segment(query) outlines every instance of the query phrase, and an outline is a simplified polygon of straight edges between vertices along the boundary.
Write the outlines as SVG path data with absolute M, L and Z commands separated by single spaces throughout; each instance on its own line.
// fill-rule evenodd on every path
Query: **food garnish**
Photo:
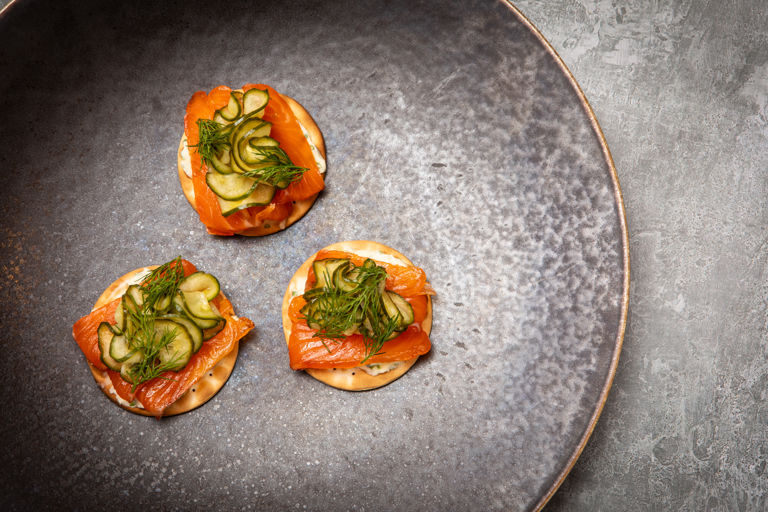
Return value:
M 218 172 L 226 174 L 230 170 L 248 178 L 280 188 L 286 188 L 290 183 L 300 180 L 308 168 L 294 165 L 285 151 L 280 147 L 278 142 L 268 137 L 252 136 L 239 142 L 231 139 L 232 125 L 256 114 L 253 112 L 242 117 L 230 124 L 222 124 L 213 120 L 201 119 L 197 120 L 200 137 L 198 144 L 190 147 L 196 148 L 202 160 Z M 258 164 L 239 167 L 232 152 L 233 148 L 247 143 L 248 160 L 256 161 Z M 266 126 L 257 125 L 256 130 L 265 130 Z
M 91 313 L 79 319 L 73 326 L 73 336 L 88 361 L 91 372 L 104 393 L 121 406 L 135 413 L 160 417 L 185 412 L 201 405 L 215 394 L 227 380 L 236 359 L 239 340 L 255 326 L 249 319 L 236 316 L 231 304 L 221 292 L 218 280 L 210 274 L 198 271 L 191 263 L 178 257 L 158 267 L 147 267 L 129 272 L 111 284 L 98 300 Z
M 432 323 L 431 295 L 435 292 L 427 281 L 425 272 L 411 263 L 405 256 L 393 249 L 377 242 L 357 240 L 332 244 L 309 257 L 296 271 L 288 285 L 283 302 L 283 326 L 291 368 L 295 370 L 305 370 L 313 377 L 331 386 L 346 390 L 365 390 L 377 388 L 398 378 L 408 371 L 419 357 L 429 352 L 431 347 L 429 336 Z
M 178 154 L 179 178 L 185 195 L 198 213 L 209 233 L 227 236 L 237 234 L 261 236 L 284 229 L 304 215 L 324 186 L 325 159 L 323 141 L 319 129 L 305 109 L 294 100 L 263 84 L 247 84 L 240 91 L 219 85 L 208 93 L 197 91 L 188 102 L 184 121 L 185 131 Z
M 305 292 L 303 296 L 307 303 L 300 311 L 309 328 L 318 329 L 314 336 L 322 341 L 332 340 L 339 344 L 346 337 L 356 333 L 362 335 L 365 346 L 365 356 L 360 363 L 364 364 L 370 357 L 379 353 L 385 342 L 391 339 L 404 330 L 413 322 L 413 309 L 401 296 L 394 292 L 384 289 L 387 276 L 386 270 L 371 259 L 366 259 L 362 266 L 357 266 L 347 259 L 326 259 L 313 262 L 313 268 L 317 279 L 315 287 Z
M 169 379 L 165 372 L 181 370 L 204 341 L 223 328 L 226 321 L 211 302 L 219 293 L 219 284 L 214 276 L 199 271 L 184 278 L 181 256 L 152 270 L 138 285 L 130 285 L 123 296 L 115 314 L 115 325 L 104 321 L 99 327 L 99 345 L 102 360 L 106 366 L 114 371 L 119 371 L 123 379 L 132 385 L 131 391 L 135 391 L 140 384 L 159 377 Z

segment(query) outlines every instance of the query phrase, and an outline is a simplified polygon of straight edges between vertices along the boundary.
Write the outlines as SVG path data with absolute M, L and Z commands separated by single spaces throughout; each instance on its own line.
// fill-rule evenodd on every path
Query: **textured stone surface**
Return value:
M 331 490 L 353 498 L 369 497 L 357 509 L 381 509 L 374 489 L 387 487 L 395 497 L 385 503 L 411 509 L 417 505 L 519 508 L 544 485 L 533 466 L 508 468 L 504 455 L 556 454 L 550 431 L 543 444 L 522 436 L 538 424 L 524 416 L 500 419 L 495 408 L 516 407 L 533 412 L 526 396 L 547 396 L 566 418 L 573 403 L 558 403 L 557 387 L 493 387 L 488 371 L 523 374 L 521 353 L 542 348 L 527 342 L 540 326 L 524 323 L 487 326 L 481 334 L 495 336 L 506 326 L 513 355 L 503 366 L 486 358 L 495 351 L 472 346 L 472 333 L 449 331 L 448 323 L 485 303 L 454 268 L 476 262 L 461 241 L 472 230 L 465 199 L 519 191 L 537 161 L 513 135 L 508 153 L 520 170 L 514 190 L 492 188 L 488 182 L 451 194 L 451 186 L 504 163 L 505 155 L 472 154 L 427 130 L 412 135 L 404 122 L 420 128 L 418 106 L 429 103 L 434 109 L 423 114 L 440 134 L 459 132 L 470 138 L 473 122 L 489 123 L 482 135 L 498 141 L 532 114 L 524 102 L 504 103 L 502 114 L 482 107 L 523 85 L 541 84 L 541 76 L 525 74 L 537 65 L 519 58 L 503 20 L 500 9 L 442 11 L 415 4 L 422 18 L 400 19 L 402 39 L 373 45 L 368 27 L 338 23 L 325 30 L 308 22 L 305 46 L 276 45 L 270 48 L 264 73 L 308 105 L 325 131 L 331 155 L 330 189 L 305 220 L 269 241 L 206 240 L 193 218 L 173 213 L 186 210 L 174 183 L 158 174 L 151 182 L 173 216 L 159 231 L 129 211 L 129 244 L 120 252 L 88 234 L 102 225 L 117 226 L 118 214 L 103 206 L 94 217 L 80 218 L 98 199 L 67 192 L 71 177 L 52 167 L 9 179 L 8 162 L 22 157 L 2 149 L 4 215 L 27 206 L 13 202 L 23 182 L 63 200 L 2 224 L 8 236 L 1 253 L 12 272 L 2 298 L 24 304 L 10 332 L 33 324 L 28 312 L 51 308 L 61 318 L 37 330 L 58 363 L 52 368 L 29 347 L 4 355 L 1 399 L 8 405 L 16 396 L 30 401 L 10 406 L 15 420 L 2 426 L 4 440 L 27 440 L 6 454 L 33 488 L 41 485 L 34 455 L 47 451 L 43 474 L 79 491 L 128 483 L 126 491 L 144 496 L 185 491 L 194 504 L 216 499 L 227 504 L 247 490 L 254 508 L 351 506 Z M 768 449 L 766 271 L 768 267 L 768 38 L 764 2 L 627 2 L 555 0 L 517 2 L 568 64 L 596 112 L 616 162 L 628 213 L 633 271 L 628 331 L 614 386 L 591 441 L 547 510 L 766 510 Z M 259 332 L 245 344 L 234 377 L 216 399 L 198 412 L 158 425 L 116 411 L 97 394 L 83 368 L 71 368 L 78 356 L 66 333 L 74 309 L 83 309 L 115 272 L 167 255 L 152 243 L 158 231 L 172 238 L 169 251 L 178 248 L 226 277 L 248 270 L 251 279 L 235 279 L 227 288 L 248 315 L 262 317 Z M 280 299 L 269 295 L 310 247 L 365 234 L 394 244 L 426 267 L 439 289 L 436 353 L 373 402 L 365 395 L 340 395 L 286 371 L 282 347 L 269 332 L 278 327 L 272 314 Z M 159 155 L 137 155 L 129 145 L 110 148 L 109 158 L 67 153 L 67 136 L 103 131 L 111 116 L 105 105 L 55 137 L 68 174 L 79 165 L 89 169 L 82 182 L 94 184 L 114 160 L 123 159 L 128 183 L 106 177 L 106 184 L 124 195 L 146 180 L 146 168 L 167 168 L 178 129 L 175 120 L 191 87 L 252 80 L 254 72 L 241 69 L 249 59 L 241 54 L 215 69 L 218 75 L 190 82 L 180 67 L 150 67 L 151 76 L 179 83 L 131 115 L 151 127 L 142 142 Z M 212 27 L 190 36 L 183 23 L 154 35 L 141 33 L 123 46 L 110 39 L 118 60 L 99 81 L 120 80 L 121 86 L 104 90 L 102 102 L 118 95 L 130 104 L 147 92 L 142 77 L 130 75 L 131 60 L 168 62 L 166 51 L 203 73 L 205 68 L 188 53 L 218 40 Z M 411 228 L 405 234 L 358 209 L 356 222 L 338 223 L 327 214 L 347 216 L 349 194 L 373 204 L 378 201 L 379 167 L 391 172 L 404 165 L 440 192 L 429 197 L 426 238 Z M 504 219 L 528 219 L 525 224 L 485 224 L 490 242 L 511 249 L 501 263 L 514 270 L 503 277 L 524 292 L 500 296 L 514 312 L 542 311 L 530 249 L 553 238 L 526 239 L 540 220 L 517 199 L 502 212 Z M 307 455 L 339 448 L 335 435 L 362 436 L 369 431 L 368 412 L 383 422 L 378 440 L 351 454 L 343 450 L 325 460 Z M 480 107 L 435 119 L 449 105 L 464 105 L 456 91 L 471 74 Z M 418 68 L 400 67 L 396 58 L 361 61 L 391 47 L 425 58 Z M 136 453 L 126 460 L 107 455 L 111 441 L 138 438 Z M 60 230 L 76 220 L 84 226 L 46 239 L 22 229 L 48 223 Z M 349 105 L 315 94 L 312 80 L 345 90 Z M 67 88 L 92 79 L 82 64 L 63 69 Z M 433 15 L 446 28 L 416 35 L 408 31 Z M 44 382 L 13 382 L 13 374 L 32 368 L 47 376 Z M 201 445 L 191 440 L 168 449 L 167 440 L 193 432 L 208 432 Z M 486 403 L 471 394 L 490 389 L 516 404 Z M 88 101 L 55 93 L 44 101 L 76 107 Z M 335 58 L 330 71 L 291 52 Z M 384 483 L 369 479 L 375 466 L 398 470 Z M 383 192 L 390 201 L 404 191 L 419 197 L 405 182 Z M 274 63 L 287 56 L 306 67 L 285 71 Z M 493 277 L 493 265 L 473 267 L 471 276 Z M 237 45 L 222 39 L 218 53 L 230 57 Z M 462 61 L 454 45 L 476 53 L 475 62 Z M 286 262 L 264 261 L 268 251 L 284 251 Z M 396 151 L 407 137 L 416 137 L 405 158 Z M 468 496 L 470 486 L 493 480 L 478 496 Z M 380 441 L 390 433 L 402 436 L 390 450 Z M 452 429 L 471 416 L 472 428 L 459 435 Z M 122 125 L 109 129 L 132 137 L 141 131 Z M 404 460 L 392 458 L 392 451 L 410 453 L 414 446 L 421 451 Z M 362 173 L 369 182 L 344 181 L 345 173 Z M 414 479 L 417 483 L 403 495 L 394 485 Z M 149 44 L 139 55 L 129 47 L 140 38 Z M 93 278 L 83 275 L 86 265 L 70 258 L 88 258 Z M 577 394 L 581 381 L 557 382 Z M 31 277 L 19 273 L 26 264 L 40 273 Z M 431 253 L 448 262 L 447 269 L 429 260 Z M 182 43 L 164 47 L 175 33 L 181 33 Z M 319 406 L 336 412 L 330 417 L 313 413 Z M 112 55 L 94 42 L 94 56 Z M 534 421 L 555 416 L 534 409 Z M 405 437 L 396 419 L 415 430 Z M 91 69 L 104 69 L 106 62 L 90 60 Z M 500 432 L 521 434 L 490 442 Z M 376 112 L 364 109 L 375 93 Z M 425 57 L 415 48 L 421 44 L 433 51 Z M 379 30 L 392 30 L 395 13 Z M 439 48 L 434 42 L 453 37 L 451 44 Z M 48 134 L 40 128 L 21 138 Z M 342 30 L 344 41 L 327 36 Z M 220 422 L 224 412 L 237 421 Z M 75 285 L 76 300 L 66 292 Z
M 764 1 L 698 2 L 521 1 L 516 4 L 536 24 L 568 64 L 596 112 L 612 152 L 622 187 L 629 221 L 632 276 L 629 323 L 616 380 L 596 430 L 576 466 L 550 504 L 548 510 L 676 510 L 761 511 L 767 509 L 768 407 L 768 338 L 767 327 L 768 213 L 768 12 Z

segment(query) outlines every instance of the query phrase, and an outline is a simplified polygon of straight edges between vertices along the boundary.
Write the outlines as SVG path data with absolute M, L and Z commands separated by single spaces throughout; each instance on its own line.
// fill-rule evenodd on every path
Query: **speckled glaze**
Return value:
M 42 505 L 86 509 L 95 502 L 110 508 L 309 510 L 530 510 L 542 505 L 580 452 L 601 409 L 615 369 L 626 313 L 628 266 L 623 209 L 612 164 L 597 126 L 577 87 L 551 51 L 508 4 L 491 2 L 342 2 L 326 4 L 228 2 L 224 8 L 196 2 L 51 2 L 18 0 L 0 17 L 0 147 L 4 284 L 0 314 L 5 351 L 0 363 L 3 453 L 0 504 L 21 509 Z M 256 321 L 256 331 L 245 339 L 231 380 L 211 402 L 189 414 L 158 421 L 135 416 L 112 405 L 96 388 L 69 330 L 111 280 L 131 269 L 168 260 L 178 253 L 219 277 L 237 312 Z M 183 198 L 174 169 L 185 103 L 194 90 L 256 81 L 268 83 L 303 103 L 322 129 L 328 149 L 328 186 L 308 215 L 285 231 L 262 239 L 209 237 Z M 433 350 L 397 382 L 374 392 L 343 393 L 290 370 L 280 327 L 280 300 L 290 277 L 307 255 L 334 241 L 369 238 L 397 248 L 425 270 L 438 294 L 434 304 Z

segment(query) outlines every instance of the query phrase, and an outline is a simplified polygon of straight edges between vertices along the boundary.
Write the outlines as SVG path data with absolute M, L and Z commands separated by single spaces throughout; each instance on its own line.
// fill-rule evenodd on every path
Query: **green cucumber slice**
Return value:
M 169 308 L 172 300 L 170 295 L 164 295 L 155 300 L 154 309 L 157 313 L 162 313 L 166 312 Z
M 344 291 L 351 291 L 357 288 L 358 284 L 357 280 L 359 273 L 356 266 L 355 266 L 350 262 L 346 265 L 341 265 L 334 271 L 333 278 L 334 286 Z
M 274 152 L 270 153 L 270 148 L 280 147 L 278 141 L 270 137 L 253 137 L 249 139 L 241 141 L 240 154 L 244 162 L 248 164 L 258 164 L 270 161 L 271 156 Z
M 184 307 L 182 298 L 177 292 L 173 299 L 171 308 L 168 314 L 184 315 L 189 316 Z
M 215 328 L 221 319 L 203 319 L 199 318 L 189 315 L 190 320 L 194 322 L 200 329 L 204 331 L 203 336 L 204 341 L 205 339 L 205 330 Z
M 230 136 L 230 143 L 232 162 L 232 168 L 237 172 L 238 168 L 246 169 L 250 169 L 252 164 L 249 164 L 243 160 L 241 152 L 244 148 L 241 142 L 245 142 L 245 146 L 247 146 L 247 140 L 251 138 L 256 138 L 268 136 L 271 130 L 271 124 L 256 117 L 252 117 L 243 122 L 233 130 Z
M 266 106 L 269 100 L 269 95 L 267 90 L 251 89 L 244 93 L 242 98 L 244 115 L 255 113 L 258 117 L 261 117 Z
M 240 102 L 235 94 L 231 92 L 228 104 L 223 108 L 218 111 L 225 120 L 232 121 L 241 116 L 241 109 Z
M 208 172 L 206 175 L 206 182 L 210 189 L 220 198 L 230 201 L 235 201 L 243 199 L 249 196 L 257 185 L 257 182 L 255 178 L 246 177 L 236 173 L 226 174 L 222 174 L 218 172 Z
M 125 298 L 121 298 L 121 302 L 117 307 L 115 311 L 115 328 L 121 332 L 125 331 L 125 319 L 124 302 Z
M 180 291 L 184 304 L 188 312 L 197 318 L 204 319 L 220 320 L 221 316 L 216 309 L 214 305 L 210 303 L 206 297 L 204 292 L 200 291 Z
M 204 340 L 203 335 L 203 331 L 200 327 L 187 317 L 182 315 L 165 315 L 161 318 L 174 321 L 184 326 L 193 342 L 193 352 L 196 353 L 201 347 Z
M 176 371 L 184 367 L 188 363 L 193 351 L 193 341 L 185 327 L 180 323 L 170 320 L 157 319 L 154 323 L 154 334 L 156 339 L 160 339 L 168 333 L 172 333 L 172 339 L 166 346 L 162 348 L 158 354 L 158 358 L 161 364 L 168 365 L 168 369 L 172 371 Z
M 252 138 L 269 136 L 272 124 L 257 117 L 251 117 L 246 119 L 233 129 L 230 135 L 230 139 L 231 147 L 235 147 L 235 142 Z
M 225 217 L 235 213 L 240 210 L 255 206 L 265 206 L 270 204 L 276 192 L 275 186 L 259 183 L 248 196 L 243 199 L 235 201 L 230 201 L 217 196 L 217 199 L 223 215 Z
M 381 296 L 382 304 L 384 307 L 384 311 L 387 317 L 397 320 L 399 327 L 402 322 L 402 316 L 398 308 L 393 301 L 388 292 L 385 291 Z M 382 317 L 381 321 L 386 321 L 386 319 Z
M 178 313 L 187 317 L 201 329 L 203 330 L 215 327 L 220 319 L 204 319 L 196 317 L 188 310 L 181 295 L 177 294 L 174 298 L 174 308 Z
M 248 140 L 248 145 L 253 148 L 272 147 L 279 147 L 279 142 L 271 137 L 263 136 L 265 137 L 253 137 Z
M 110 326 L 107 322 L 103 322 L 97 327 L 98 342 L 100 353 L 100 359 L 108 368 L 114 371 L 121 371 L 122 363 L 117 361 L 110 356 L 110 346 L 115 336 Z
M 191 291 L 200 291 L 204 292 L 206 299 L 210 301 L 214 299 L 220 292 L 220 286 L 219 282 L 215 276 L 204 272 L 198 271 L 184 278 L 179 285 L 179 289 L 186 292 Z
M 343 265 L 345 266 L 350 264 L 350 260 L 341 258 L 339 259 L 326 259 L 318 260 L 313 263 L 313 269 L 317 280 L 315 286 L 317 288 L 321 288 L 332 287 L 334 282 L 333 277 L 336 270 Z
M 306 291 L 303 295 L 304 299 L 308 302 L 312 301 L 316 298 L 324 293 L 324 288 L 314 287 Z
M 401 296 L 395 292 L 389 291 L 385 293 L 397 308 L 402 319 L 400 323 L 400 329 L 403 330 L 409 325 L 414 322 L 414 312 L 412 306 Z
M 203 330 L 203 340 L 206 341 L 212 338 L 222 330 L 223 330 L 226 325 L 226 319 L 222 319 L 217 325 L 211 328 Z
M 134 353 L 135 351 L 129 347 L 126 337 L 123 335 L 115 335 L 112 339 L 109 348 L 109 354 L 112 359 L 118 362 L 123 362 L 130 358 Z
M 211 161 L 211 164 L 215 171 L 222 174 L 230 174 L 234 171 L 231 165 L 231 158 L 229 150 L 224 150 L 219 153 L 214 155 Z
M 136 306 L 136 310 L 132 308 L 132 311 L 139 311 L 143 305 L 144 296 L 139 285 L 132 285 L 127 288 L 126 293 L 133 302 L 133 305 Z
M 323 306 L 322 301 L 315 301 L 307 304 L 301 308 L 300 313 L 307 318 L 308 326 L 313 329 L 319 329 L 321 326 L 314 320 L 321 320 L 323 316 Z M 351 314 L 354 315 L 348 328 L 341 333 L 347 337 L 358 332 L 359 332 L 360 322 L 363 320 L 361 310 L 357 309 Z
M 301 308 L 300 312 L 303 316 L 307 318 L 307 323 L 310 328 L 315 329 L 320 329 L 321 325 L 316 322 L 316 320 L 322 320 L 324 312 L 322 306 L 322 301 L 313 301 L 306 304 Z
M 131 384 L 136 384 L 133 377 L 134 371 L 133 372 L 134 367 L 143 361 L 144 357 L 143 353 L 137 352 L 123 363 L 120 372 L 122 379 Z
M 239 174 L 243 174 L 249 170 L 250 170 L 250 167 L 243 167 L 238 164 L 234 159 L 230 159 L 230 168 L 233 170 L 231 171 Z
M 231 134 L 234 128 L 237 121 L 227 125 L 226 122 L 221 130 L 221 135 L 224 137 L 229 137 Z
M 365 318 L 361 324 L 361 331 L 363 335 L 370 336 L 374 332 L 373 325 L 377 325 L 379 328 L 379 330 L 383 330 L 385 320 L 380 317 L 376 317 L 372 314 L 367 314 Z M 388 341 L 396 337 L 401 333 L 396 328 L 386 339 L 385 341 Z
M 248 123 L 244 123 L 243 127 L 239 130 L 236 140 L 248 140 L 252 138 L 264 137 L 270 135 L 272 124 L 257 118 L 252 118 L 253 124 Z M 256 124 L 256 121 L 260 121 L 260 124 Z
M 127 291 L 123 296 L 120 305 L 118 309 L 122 309 L 123 313 L 123 325 L 122 332 L 131 335 L 135 332 L 136 327 L 135 324 L 135 319 L 136 315 L 140 314 L 141 310 L 140 306 L 135 303 L 134 295 L 140 295 L 140 292 L 136 293 L 130 293 Z M 128 291 L 131 291 L 130 286 Z

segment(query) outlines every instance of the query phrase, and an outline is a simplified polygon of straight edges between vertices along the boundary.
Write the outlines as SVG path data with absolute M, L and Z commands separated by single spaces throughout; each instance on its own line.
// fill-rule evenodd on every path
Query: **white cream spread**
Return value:
M 379 363 L 361 366 L 354 369 L 359 369 L 372 376 L 378 375 L 395 369 L 399 367 L 404 363 L 399 361 L 398 362 L 386 363 Z
M 123 399 L 116 391 L 110 379 L 108 377 L 101 385 L 102 389 L 109 394 L 113 396 L 118 403 L 123 406 L 136 408 L 140 409 L 144 409 L 144 408 L 140 401 L 136 398 L 133 402 L 129 402 Z
M 184 172 L 191 180 L 192 176 L 192 172 L 190 155 L 188 146 L 185 137 L 185 142 L 182 146 L 180 153 L 181 165 Z
M 326 170 L 326 162 L 320 152 L 315 145 L 305 127 L 297 120 L 300 127 L 304 136 L 307 140 L 309 145 L 318 168 L 320 174 L 325 174 Z
M 127 290 L 131 285 L 138 284 L 151 272 L 152 268 L 144 268 L 142 271 L 138 272 L 133 276 L 129 279 L 124 281 L 117 287 L 112 291 L 112 296 L 115 298 L 121 297 Z

